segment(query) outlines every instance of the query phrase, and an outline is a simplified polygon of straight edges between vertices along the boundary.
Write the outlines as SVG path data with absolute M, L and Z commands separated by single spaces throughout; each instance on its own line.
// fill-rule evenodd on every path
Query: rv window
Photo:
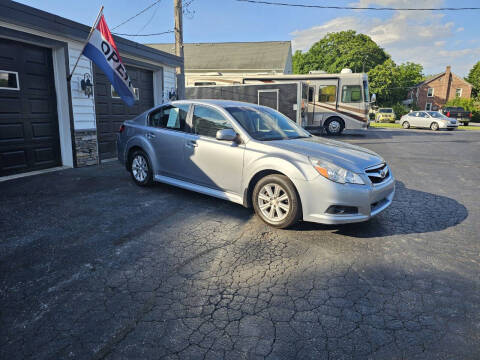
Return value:
M 371 102 L 370 101 L 368 85 L 368 83 L 365 79 L 363 82 L 364 97 L 364 101 L 367 103 Z
M 194 86 L 209 86 L 216 85 L 216 82 L 196 82 L 195 81 Z
M 336 102 L 336 93 L 337 89 L 336 85 L 321 85 L 319 88 L 319 93 L 318 100 L 319 102 L 334 103 Z
M 362 102 L 361 86 L 359 85 L 344 85 L 342 89 L 342 102 L 345 103 L 353 103 Z

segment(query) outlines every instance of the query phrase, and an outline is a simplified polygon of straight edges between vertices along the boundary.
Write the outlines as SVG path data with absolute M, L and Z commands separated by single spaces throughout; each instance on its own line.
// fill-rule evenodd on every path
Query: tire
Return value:
M 465 122 L 464 121 L 463 126 L 468 126 L 469 124 L 469 122 Z
M 438 123 L 434 122 L 432 124 L 431 122 L 430 128 L 432 131 L 436 131 L 439 130 L 439 126 Z
M 301 216 L 301 203 L 297 192 L 293 184 L 286 176 L 278 174 L 272 174 L 260 179 L 255 186 L 252 196 L 252 204 L 257 215 L 267 224 L 276 228 L 286 228 L 291 226 L 297 222 Z M 279 206 L 280 203 L 284 206 Z
M 150 161 L 147 155 L 144 151 L 140 150 L 135 150 L 129 158 L 130 166 L 130 171 L 133 181 L 139 186 L 150 186 L 153 182 L 153 172 Z
M 325 122 L 324 127 L 328 135 L 335 136 L 337 136 L 341 134 L 344 128 L 344 126 L 343 121 L 339 118 L 336 117 L 329 119 Z
M 408 121 L 404 121 L 402 124 L 402 127 L 405 129 L 409 129 L 410 127 L 410 125 Z

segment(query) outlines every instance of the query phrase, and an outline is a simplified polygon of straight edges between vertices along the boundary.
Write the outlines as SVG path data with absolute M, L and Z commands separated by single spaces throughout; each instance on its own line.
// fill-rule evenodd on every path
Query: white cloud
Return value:
M 455 41 L 456 32 L 463 31 L 463 27 L 455 29 L 455 23 L 447 21 L 443 14 L 430 11 L 393 11 L 388 18 L 380 18 L 378 13 L 370 11 L 355 11 L 353 16 L 335 18 L 320 25 L 307 29 L 297 30 L 292 33 L 293 38 L 292 42 L 294 50 L 308 50 L 310 46 L 328 33 L 352 29 L 368 35 L 377 43 L 387 51 L 397 63 L 412 61 L 423 65 L 426 73 L 435 73 L 443 71 L 446 65 L 452 64 L 452 70 L 460 75 L 466 74 L 471 66 L 475 63 L 480 49 L 461 49 L 457 51 L 437 51 L 436 47 L 442 47 L 451 42 Z M 351 5 L 356 6 L 382 6 L 399 8 L 420 6 L 418 0 L 359 0 Z M 437 7 L 443 4 L 443 0 L 432 0 L 428 2 L 428 7 Z
M 464 27 L 460 27 L 456 29 L 457 32 L 461 32 L 464 31 Z

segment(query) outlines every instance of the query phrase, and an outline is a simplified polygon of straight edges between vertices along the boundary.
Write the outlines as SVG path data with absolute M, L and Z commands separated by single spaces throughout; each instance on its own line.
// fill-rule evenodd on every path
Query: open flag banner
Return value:
M 111 33 L 102 14 L 85 47 L 82 54 L 94 62 L 106 75 L 121 98 L 128 106 L 133 106 L 135 99 L 134 90 L 124 65 L 123 64 Z

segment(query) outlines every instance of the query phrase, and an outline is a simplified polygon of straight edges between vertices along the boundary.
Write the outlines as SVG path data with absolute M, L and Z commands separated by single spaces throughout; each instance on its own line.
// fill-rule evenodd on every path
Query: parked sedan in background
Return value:
M 365 221 L 386 209 L 392 203 L 395 187 L 394 178 L 388 166 L 380 156 L 370 150 L 340 142 L 313 136 L 282 114 L 270 108 L 247 103 L 219 100 L 193 100 L 172 102 L 153 109 L 123 124 L 118 135 L 118 153 L 120 162 L 124 164 L 137 184 L 142 186 L 158 181 L 235 202 L 254 209 L 260 218 L 269 225 L 281 228 L 287 227 L 302 219 L 308 221 L 330 224 L 335 224 Z
M 395 118 L 396 116 L 392 108 L 379 108 L 379 109 L 375 116 L 375 121 L 378 122 L 395 122 Z
M 458 123 L 456 119 L 449 118 L 437 111 L 415 111 L 405 115 L 400 119 L 400 123 L 405 130 L 411 127 L 424 128 L 429 128 L 434 131 L 441 129 L 453 130 L 458 127 Z

